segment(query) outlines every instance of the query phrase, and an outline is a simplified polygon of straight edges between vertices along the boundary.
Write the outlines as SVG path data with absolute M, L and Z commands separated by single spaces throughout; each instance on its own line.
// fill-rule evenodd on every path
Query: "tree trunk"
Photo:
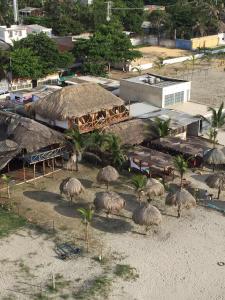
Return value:
M 178 216 L 176 217 L 180 218 L 181 216 L 181 204 L 179 202 L 178 207 L 178 211 L 177 209 Z
M 183 185 L 183 174 L 181 174 L 181 179 L 180 186 L 182 189 Z
M 88 253 L 89 251 L 89 233 L 88 235 L 89 224 L 90 223 L 86 222 L 85 227 L 85 237 L 86 245 L 87 249 L 86 247 Z
M 160 45 L 160 29 L 158 27 L 157 34 L 157 43 L 159 47 Z
M 111 63 L 108 63 L 108 73 L 110 73 L 111 69 Z
M 221 186 L 219 186 L 218 191 L 218 195 L 217 199 L 219 200 L 221 191 Z
M 8 199 L 12 198 L 11 197 L 10 192 L 10 187 L 8 183 L 7 185 L 7 189 Z
M 80 152 L 76 151 L 76 163 L 75 161 L 76 169 L 77 173 L 79 171 L 79 167 L 78 162 L 79 153 Z

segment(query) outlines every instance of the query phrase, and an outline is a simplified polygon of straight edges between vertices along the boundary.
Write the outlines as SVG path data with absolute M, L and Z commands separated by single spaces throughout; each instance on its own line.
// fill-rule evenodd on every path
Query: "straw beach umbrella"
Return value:
M 218 189 L 218 194 L 217 198 L 219 199 L 221 191 L 225 189 L 225 174 L 223 173 L 219 173 L 215 174 L 209 175 L 205 181 L 207 185 L 211 188 L 215 188 Z
M 149 226 L 154 225 L 159 225 L 162 221 L 162 217 L 160 211 L 154 206 L 148 203 L 144 203 L 134 211 L 132 218 L 135 223 L 141 225 L 145 225 L 147 230 Z
M 116 211 L 117 212 L 124 208 L 125 204 L 125 200 L 118 194 L 110 191 L 108 192 L 99 193 L 96 197 L 94 201 L 95 208 L 98 210 L 100 210 L 102 209 L 107 211 L 107 216 L 112 212 Z
M 209 150 L 204 154 L 203 158 L 204 162 L 208 163 L 209 164 L 213 165 L 213 172 L 214 170 L 216 165 L 225 164 L 225 155 L 223 151 L 219 149 L 215 148 Z
M 171 205 L 178 206 L 178 211 L 177 209 L 178 215 L 178 219 L 181 215 L 181 209 L 184 208 L 190 209 L 191 208 L 196 206 L 196 201 L 192 194 L 186 190 L 182 188 L 174 193 L 169 193 L 166 198 L 166 203 L 167 205 Z
M 79 180 L 75 178 L 69 177 L 65 179 L 61 182 L 59 189 L 60 189 L 60 195 L 65 194 L 68 198 L 69 196 L 71 203 L 74 197 L 79 195 L 86 190 L 84 188 L 83 186 Z
M 152 178 L 149 178 L 147 182 L 145 190 L 145 194 L 150 198 L 148 199 L 152 199 L 152 197 L 156 197 L 161 196 L 163 195 L 165 191 L 164 187 L 162 183 L 156 179 Z
M 109 183 L 115 181 L 119 178 L 119 174 L 116 169 L 111 166 L 107 166 L 101 169 L 100 169 L 97 175 L 97 181 L 101 183 L 105 183 L 107 186 L 107 191 L 109 187 Z

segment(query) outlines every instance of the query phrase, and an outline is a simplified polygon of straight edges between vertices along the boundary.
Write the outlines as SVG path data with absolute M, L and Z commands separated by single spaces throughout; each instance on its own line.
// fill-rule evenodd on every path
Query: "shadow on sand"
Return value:
M 89 207 L 89 203 L 86 202 L 86 204 L 82 199 L 80 203 L 78 198 L 78 202 L 74 203 L 73 201 L 72 205 L 69 201 L 66 202 L 65 200 L 65 204 L 61 205 L 58 205 L 54 207 L 54 209 L 55 211 L 63 216 L 73 218 L 81 218 L 81 214 L 77 211 L 79 208 L 87 208 Z
M 59 194 L 47 191 L 26 191 L 22 194 L 26 197 L 40 202 L 43 202 L 56 203 L 64 200 L 62 196 Z
M 91 226 L 101 231 L 111 233 L 117 234 L 121 233 L 125 233 L 132 230 L 133 226 L 130 223 L 124 220 L 116 218 L 109 218 L 97 215 L 94 218 L 92 223 Z

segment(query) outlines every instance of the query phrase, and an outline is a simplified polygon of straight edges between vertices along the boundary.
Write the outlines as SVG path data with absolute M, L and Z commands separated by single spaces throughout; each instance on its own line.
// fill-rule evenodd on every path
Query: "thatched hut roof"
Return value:
M 83 186 L 79 180 L 75 178 L 71 177 L 67 177 L 69 178 L 64 179 L 61 183 L 59 187 L 61 195 L 63 193 L 68 196 L 71 196 L 78 195 L 84 191 L 85 190 Z
M 158 196 L 162 196 L 165 192 L 165 191 L 164 187 L 162 183 L 156 179 L 152 178 L 149 178 L 146 185 L 145 190 L 145 194 L 150 197 Z
M 224 150 L 216 149 L 218 148 L 214 148 L 209 150 L 204 154 L 203 159 L 206 163 L 215 165 L 224 164 L 225 164 L 225 155 L 223 151 Z
M 36 102 L 33 107 L 35 113 L 45 118 L 52 120 L 65 120 L 68 118 L 80 117 L 85 115 L 103 110 L 111 109 L 116 106 L 120 106 L 124 104 L 123 100 L 114 95 L 98 85 L 94 83 L 85 83 L 83 84 L 73 85 L 65 87 L 55 92 Z
M 101 169 L 100 169 L 97 175 L 97 181 L 101 183 L 109 183 L 115 181 L 119 178 L 119 174 L 116 169 L 111 166 L 107 166 Z
M 205 181 L 207 185 L 211 188 L 222 188 L 224 189 L 225 188 L 224 184 L 225 186 L 225 174 L 223 173 L 215 173 L 217 174 L 212 174 L 207 177 Z
M 22 117 L 16 114 L 5 112 L 0 111 L 0 169 L 4 168 L 7 163 L 14 157 L 23 149 L 25 149 L 27 153 L 32 153 L 37 151 L 50 145 L 59 144 L 63 144 L 65 141 L 64 135 L 47 127 L 31 119 Z
M 122 144 L 135 145 L 141 144 L 144 140 L 145 141 L 151 140 L 158 137 L 157 132 L 155 128 L 153 123 L 147 120 L 136 119 L 133 119 L 115 124 L 106 129 L 106 132 L 110 132 L 115 134 L 115 135 L 119 136 Z
M 188 209 L 196 206 L 196 201 L 194 197 L 193 197 L 191 193 L 184 189 L 180 189 L 174 193 L 169 193 L 166 198 L 166 204 L 169 205 L 176 205 L 180 204 L 183 207 Z
M 94 201 L 94 206 L 95 204 L 96 209 L 104 209 L 108 211 L 120 211 L 125 205 L 125 200 L 118 194 L 114 192 L 110 191 L 111 192 L 107 192 L 99 193 L 96 197 Z
M 159 225 L 162 221 L 162 217 L 160 212 L 157 208 L 153 206 L 148 203 L 144 203 L 146 204 L 142 204 L 142 206 L 137 208 L 134 212 L 132 218 L 133 220 L 136 224 L 148 226 L 153 225 Z

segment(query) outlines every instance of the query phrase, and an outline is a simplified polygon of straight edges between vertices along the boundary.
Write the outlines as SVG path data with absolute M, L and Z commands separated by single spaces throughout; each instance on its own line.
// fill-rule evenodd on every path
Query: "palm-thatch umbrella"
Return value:
M 203 159 L 203 161 L 209 164 L 213 165 L 213 172 L 214 170 L 216 165 L 225 164 L 225 155 L 223 151 L 219 149 L 215 148 L 209 150 L 204 154 Z
M 71 177 L 69 177 L 65 179 L 61 182 L 59 189 L 60 189 L 60 193 L 61 195 L 64 194 L 68 197 L 69 197 L 71 202 L 72 202 L 74 196 L 78 196 L 79 195 L 83 192 L 85 191 L 84 187 L 78 179 Z
M 107 211 L 107 216 L 112 212 L 116 211 L 119 212 L 125 205 L 125 200 L 118 194 L 110 191 L 108 192 L 99 193 L 96 197 L 94 201 L 95 208 L 98 210 L 99 210 L 103 209 Z
M 182 188 L 180 189 L 174 193 L 169 193 L 166 198 L 166 203 L 167 205 L 171 205 L 178 206 L 178 217 L 182 216 L 181 215 L 181 209 L 184 208 L 190 209 L 191 208 L 196 206 L 196 200 L 192 195 L 192 194 L 185 189 Z
M 101 183 L 105 183 L 107 185 L 107 189 L 108 191 L 109 183 L 115 181 L 119 178 L 119 174 L 116 169 L 109 165 L 110 166 L 103 167 L 105 168 L 100 169 L 97 175 L 97 181 Z
M 161 196 L 163 195 L 165 191 L 164 187 L 162 183 L 156 179 L 152 178 L 149 178 L 147 182 L 145 190 L 145 194 L 149 197 L 149 200 L 153 198 L 151 197 L 156 197 Z
M 132 218 L 135 223 L 141 225 L 145 225 L 146 227 L 147 230 L 149 226 L 154 225 L 159 225 L 162 221 L 162 216 L 159 210 L 154 206 L 148 203 L 144 203 L 134 211 Z
M 205 181 L 207 185 L 211 188 L 217 188 L 218 190 L 218 196 L 217 198 L 219 199 L 221 191 L 222 190 L 224 190 L 225 186 L 225 174 L 223 173 L 216 173 L 218 174 L 213 174 L 208 176 Z

